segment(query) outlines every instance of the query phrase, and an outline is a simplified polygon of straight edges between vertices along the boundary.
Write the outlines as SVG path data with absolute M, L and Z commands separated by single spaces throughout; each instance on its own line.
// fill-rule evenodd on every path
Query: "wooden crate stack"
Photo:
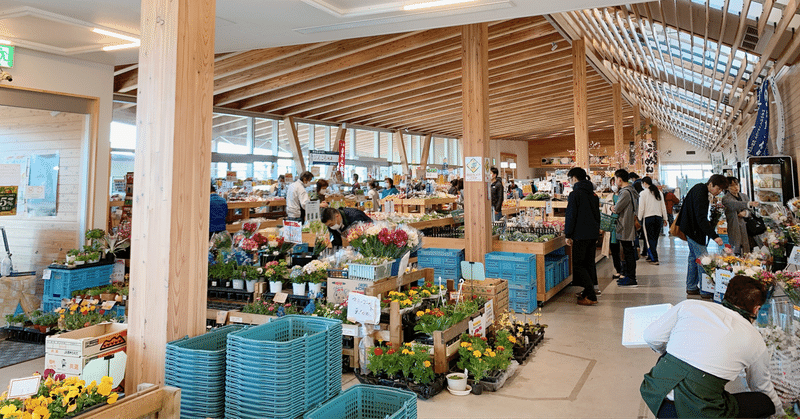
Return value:
M 487 300 L 494 300 L 494 311 L 496 320 L 502 314 L 508 311 L 509 303 L 509 296 L 508 281 L 501 279 L 488 278 L 482 281 L 474 280 L 465 280 L 462 292 L 464 296 L 469 297 L 474 295 L 483 297 Z

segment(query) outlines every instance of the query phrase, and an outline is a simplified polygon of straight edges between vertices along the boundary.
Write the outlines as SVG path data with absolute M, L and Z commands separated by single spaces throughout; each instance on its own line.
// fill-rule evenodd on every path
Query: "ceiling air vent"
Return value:
M 746 31 L 741 44 L 742 48 L 749 51 L 754 52 L 759 40 L 758 31 L 757 27 L 749 25 L 746 27 Z
M 694 150 L 687 150 L 686 153 L 686 155 L 695 155 L 696 153 L 696 151 Z

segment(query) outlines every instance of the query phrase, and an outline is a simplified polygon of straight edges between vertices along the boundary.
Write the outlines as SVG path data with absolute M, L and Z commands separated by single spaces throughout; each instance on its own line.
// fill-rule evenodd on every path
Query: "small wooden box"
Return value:
M 465 280 L 463 287 L 463 295 L 470 297 L 474 295 L 483 297 L 487 300 L 494 300 L 494 311 L 497 316 L 508 311 L 509 300 L 508 281 L 501 279 L 487 278 L 483 281 Z

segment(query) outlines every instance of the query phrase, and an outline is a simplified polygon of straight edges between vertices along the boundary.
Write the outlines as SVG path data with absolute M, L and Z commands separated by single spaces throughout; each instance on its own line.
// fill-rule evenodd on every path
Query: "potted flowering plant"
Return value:
M 421 235 L 419 231 L 406 225 L 396 226 L 385 222 L 368 225 L 359 223 L 348 230 L 347 239 L 352 247 L 365 257 L 384 257 L 395 260 L 392 269 L 391 275 L 397 275 L 399 260 L 404 255 L 419 248 L 421 244 Z
M 279 262 L 275 261 L 268 262 L 264 267 L 264 275 L 269 283 L 270 285 L 270 293 L 276 293 L 281 292 L 283 287 L 283 281 L 288 275 L 289 271 L 285 260 Z
M 327 269 L 330 267 L 328 263 L 317 260 L 313 260 L 303 267 L 303 274 L 305 277 L 306 281 L 309 285 L 309 294 L 313 294 L 315 299 L 321 292 L 322 283 L 327 280 Z
M 89 260 L 89 256 L 84 253 L 80 253 L 75 257 L 75 261 L 74 264 L 77 265 L 81 265 L 85 264 Z
M 427 347 L 408 343 L 397 349 L 391 347 L 388 342 L 386 346 L 380 345 L 370 349 L 368 357 L 368 367 L 374 376 L 384 376 L 392 380 L 409 383 L 427 384 L 432 382 L 435 376 Z
M 242 312 L 261 315 L 274 316 L 283 317 L 281 316 L 292 314 L 302 314 L 299 310 L 290 303 L 279 304 L 272 301 L 262 301 L 260 297 L 258 297 L 251 303 L 249 303 L 242 308 Z
M 81 252 L 77 249 L 72 249 L 67 252 L 66 258 L 67 264 L 74 264 L 76 258 L 80 253 Z
M 779 271 L 775 273 L 776 279 L 782 286 L 786 294 L 795 305 L 800 305 L 800 272 Z
M 291 270 L 289 276 L 292 283 L 292 289 L 294 295 L 306 296 L 306 278 L 303 272 L 303 268 L 299 266 L 294 266 Z
M 63 374 L 56 375 L 54 370 L 46 369 L 43 375 L 36 393 L 24 399 L 6 399 L 0 400 L 0 414 L 4 418 L 56 418 L 73 417 L 93 406 L 107 404 L 113 404 L 117 402 L 119 394 L 112 391 L 114 383 L 111 377 L 103 376 L 99 384 L 93 381 L 87 385 L 80 377 L 67 377 Z

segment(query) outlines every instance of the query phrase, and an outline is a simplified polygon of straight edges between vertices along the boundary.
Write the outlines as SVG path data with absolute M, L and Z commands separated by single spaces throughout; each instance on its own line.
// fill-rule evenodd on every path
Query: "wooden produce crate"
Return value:
M 434 369 L 435 373 L 445 373 L 449 372 L 449 365 L 451 360 L 458 354 L 458 350 L 461 342 L 460 335 L 469 331 L 469 322 L 475 317 L 483 314 L 483 308 L 472 316 L 443 331 L 434 331 L 433 335 L 434 345 L 433 349 L 434 359 Z M 452 343 L 448 344 L 451 340 Z
M 465 280 L 463 285 L 462 294 L 467 297 L 474 295 L 480 296 L 488 300 L 494 300 L 494 307 L 495 319 L 499 318 L 499 316 L 508 311 L 509 301 L 509 296 L 508 281 L 501 279 L 488 278 L 483 281 Z

